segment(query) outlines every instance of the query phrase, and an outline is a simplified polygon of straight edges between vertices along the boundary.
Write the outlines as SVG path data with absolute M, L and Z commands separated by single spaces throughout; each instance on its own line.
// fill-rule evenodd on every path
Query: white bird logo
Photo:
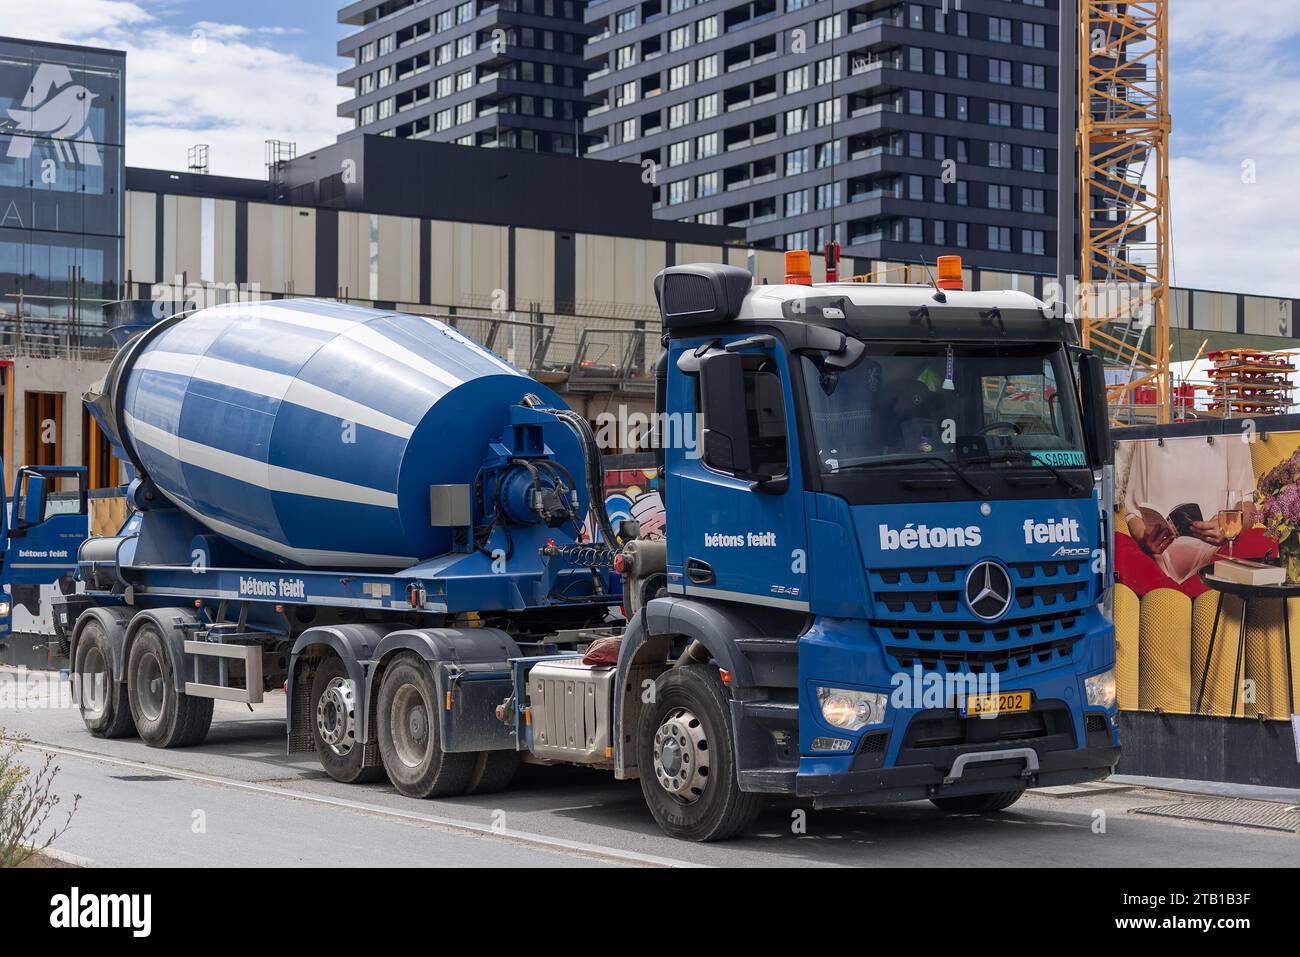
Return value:
M 57 64 L 40 64 L 37 69 L 27 93 L 19 106 L 8 110 L 10 120 L 3 132 L 7 134 L 18 132 L 28 134 L 11 136 L 7 156 L 13 159 L 24 159 L 30 156 L 33 142 L 38 139 L 49 139 L 58 157 L 68 163 L 78 162 L 88 166 L 101 166 L 100 151 L 91 138 L 89 126 L 91 104 L 98 97 L 83 85 L 74 83 L 68 67 Z

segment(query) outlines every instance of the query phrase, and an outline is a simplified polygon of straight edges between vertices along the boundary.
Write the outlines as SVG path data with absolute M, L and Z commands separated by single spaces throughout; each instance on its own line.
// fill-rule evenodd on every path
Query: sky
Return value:
M 344 92 L 336 86 L 336 41 L 348 31 L 337 24 L 334 0 L 0 0 L 0 32 L 14 36 L 114 47 L 128 51 L 128 165 L 183 170 L 189 145 L 209 143 L 211 173 L 262 178 L 265 139 L 294 140 L 303 152 L 330 142 L 345 128 L 335 112 Z M 1219 0 L 1172 0 L 1170 5 L 1171 181 L 1173 280 L 1179 286 L 1300 297 L 1300 24 L 1296 0 L 1255 0 L 1226 4 Z

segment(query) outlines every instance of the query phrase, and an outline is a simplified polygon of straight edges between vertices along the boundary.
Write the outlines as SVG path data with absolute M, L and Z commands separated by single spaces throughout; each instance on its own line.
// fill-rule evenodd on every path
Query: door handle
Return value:
M 688 558 L 686 565 L 687 578 L 694 584 L 707 585 L 716 584 L 716 576 L 712 567 L 709 563 L 695 558 Z

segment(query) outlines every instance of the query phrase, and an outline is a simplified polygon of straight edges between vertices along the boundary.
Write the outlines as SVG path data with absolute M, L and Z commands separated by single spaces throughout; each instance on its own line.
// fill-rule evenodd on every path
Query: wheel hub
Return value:
M 397 691 L 393 699 L 390 723 L 393 747 L 399 760 L 408 767 L 417 768 L 423 763 L 431 745 L 431 719 L 428 702 L 413 684 L 403 684 Z
M 355 729 L 355 694 L 352 680 L 338 676 L 330 680 L 318 701 L 316 712 L 316 725 L 320 737 L 335 754 L 343 756 L 349 753 L 356 742 Z
M 693 803 L 703 796 L 709 772 L 709 757 L 708 744 L 703 725 L 693 713 L 683 708 L 676 708 L 667 715 L 657 731 L 654 740 L 654 772 L 662 788 L 681 803 Z

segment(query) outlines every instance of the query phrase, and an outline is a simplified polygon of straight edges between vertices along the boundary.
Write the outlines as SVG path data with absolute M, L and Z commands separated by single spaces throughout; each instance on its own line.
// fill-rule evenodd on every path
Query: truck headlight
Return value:
M 11 610 L 11 604 L 7 601 L 0 601 L 0 616 L 8 616 Z
M 1112 708 L 1116 703 L 1117 695 L 1116 672 L 1112 669 L 1108 671 L 1084 678 L 1085 692 L 1088 705 L 1096 707 Z
M 852 731 L 874 724 L 883 724 L 888 694 L 824 687 L 816 687 L 816 693 L 824 721 L 834 727 Z

